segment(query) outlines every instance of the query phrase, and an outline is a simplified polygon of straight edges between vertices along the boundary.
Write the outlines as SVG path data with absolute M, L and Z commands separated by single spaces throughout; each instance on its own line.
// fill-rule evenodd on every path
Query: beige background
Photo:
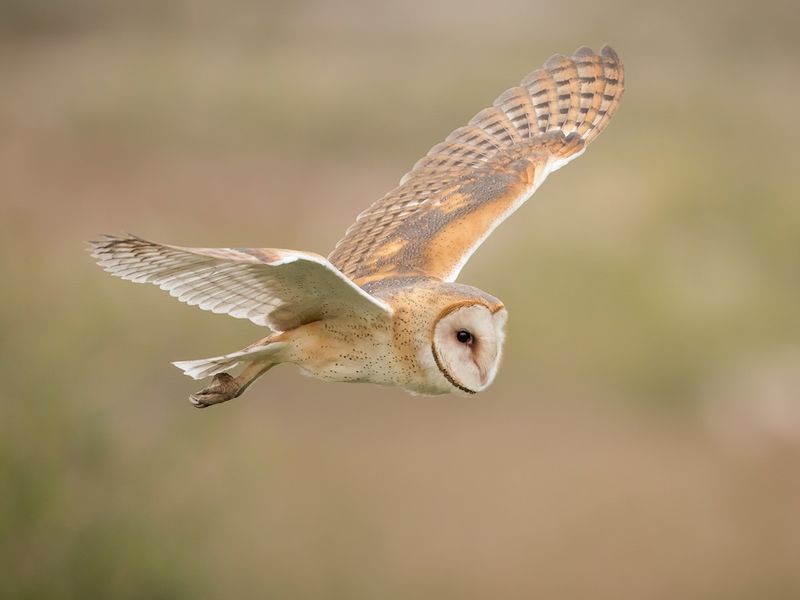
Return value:
M 798 10 L 791 2 L 556 2 L 518 1 L 278 2 L 1 0 L 0 5 L 0 375 L 0 596 L 11 598 L 454 598 L 733 599 L 800 598 L 800 270 Z M 511 310 L 505 360 L 495 385 L 477 398 L 418 398 L 390 388 L 322 384 L 285 367 L 272 371 L 238 401 L 200 413 L 185 398 L 198 387 L 168 363 L 237 349 L 260 335 L 256 326 L 183 306 L 156 289 L 114 280 L 92 265 L 82 241 L 122 229 L 159 241 L 190 245 L 276 246 L 327 253 L 358 211 L 390 189 L 417 158 L 552 53 L 612 43 L 626 63 L 628 90 L 614 121 L 583 158 L 552 177 L 530 203 L 491 237 L 460 278 L 499 296 Z

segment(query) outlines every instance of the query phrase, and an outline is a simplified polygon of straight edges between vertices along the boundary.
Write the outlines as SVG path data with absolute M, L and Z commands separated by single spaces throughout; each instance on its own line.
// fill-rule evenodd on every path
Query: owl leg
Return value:
M 236 378 L 225 372 L 216 374 L 209 386 L 191 395 L 189 400 L 198 408 L 203 408 L 228 401 L 239 396 L 259 377 L 271 368 L 275 363 L 271 361 L 252 361 Z

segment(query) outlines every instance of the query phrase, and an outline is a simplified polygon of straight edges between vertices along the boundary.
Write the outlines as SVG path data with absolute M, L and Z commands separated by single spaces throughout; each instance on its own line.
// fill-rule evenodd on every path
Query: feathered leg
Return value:
M 250 363 L 236 378 L 225 372 L 215 375 L 210 385 L 203 389 L 190 395 L 190 401 L 198 408 L 203 408 L 228 401 L 239 396 L 259 377 L 268 371 L 275 363 L 268 359 L 264 361 L 255 361 Z
M 282 351 L 288 346 L 276 336 L 270 336 L 253 344 L 242 350 L 225 355 L 205 359 L 189 361 L 180 361 L 173 363 L 186 374 L 196 379 L 214 376 L 209 386 L 191 395 L 190 400 L 196 407 L 201 408 L 225 402 L 241 395 L 249 385 L 273 366 L 283 361 Z M 241 373 L 235 377 L 226 372 L 240 364 L 246 365 Z

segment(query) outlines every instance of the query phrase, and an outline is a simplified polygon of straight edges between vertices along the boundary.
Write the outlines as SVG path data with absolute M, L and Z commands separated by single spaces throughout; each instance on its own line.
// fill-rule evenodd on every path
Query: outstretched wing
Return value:
M 108 236 L 105 241 L 90 242 L 92 255 L 101 267 L 113 275 L 138 283 L 151 283 L 159 286 L 181 301 L 217 313 L 223 313 L 282 331 L 305 323 L 334 316 L 390 315 L 392 311 L 387 305 L 358 287 L 321 256 L 312 253 L 277 249 L 229 249 L 189 248 L 153 243 L 134 236 L 120 237 Z
M 527 75 L 519 85 L 502 93 L 491 107 L 479 112 L 467 125 L 452 132 L 444 142 L 435 146 L 401 180 L 399 186 L 361 213 L 331 254 L 329 260 L 359 285 L 389 277 L 417 274 L 453 281 L 467 260 L 493 229 L 530 197 L 547 175 L 581 154 L 589 143 L 605 128 L 618 106 L 623 90 L 623 67 L 616 53 L 606 45 L 599 54 L 586 47 L 578 49 L 571 58 L 556 54 L 541 68 Z

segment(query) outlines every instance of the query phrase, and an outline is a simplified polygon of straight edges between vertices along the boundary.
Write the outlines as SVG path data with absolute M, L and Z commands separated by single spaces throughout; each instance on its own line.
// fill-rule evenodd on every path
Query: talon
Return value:
M 205 408 L 209 406 L 209 404 L 205 404 L 198 396 L 197 394 L 193 394 L 189 397 L 191 404 L 198 408 Z
M 230 400 L 238 395 L 239 387 L 234 378 L 230 374 L 222 372 L 214 376 L 210 385 L 203 389 L 190 395 L 190 401 L 196 408 L 204 408 Z

